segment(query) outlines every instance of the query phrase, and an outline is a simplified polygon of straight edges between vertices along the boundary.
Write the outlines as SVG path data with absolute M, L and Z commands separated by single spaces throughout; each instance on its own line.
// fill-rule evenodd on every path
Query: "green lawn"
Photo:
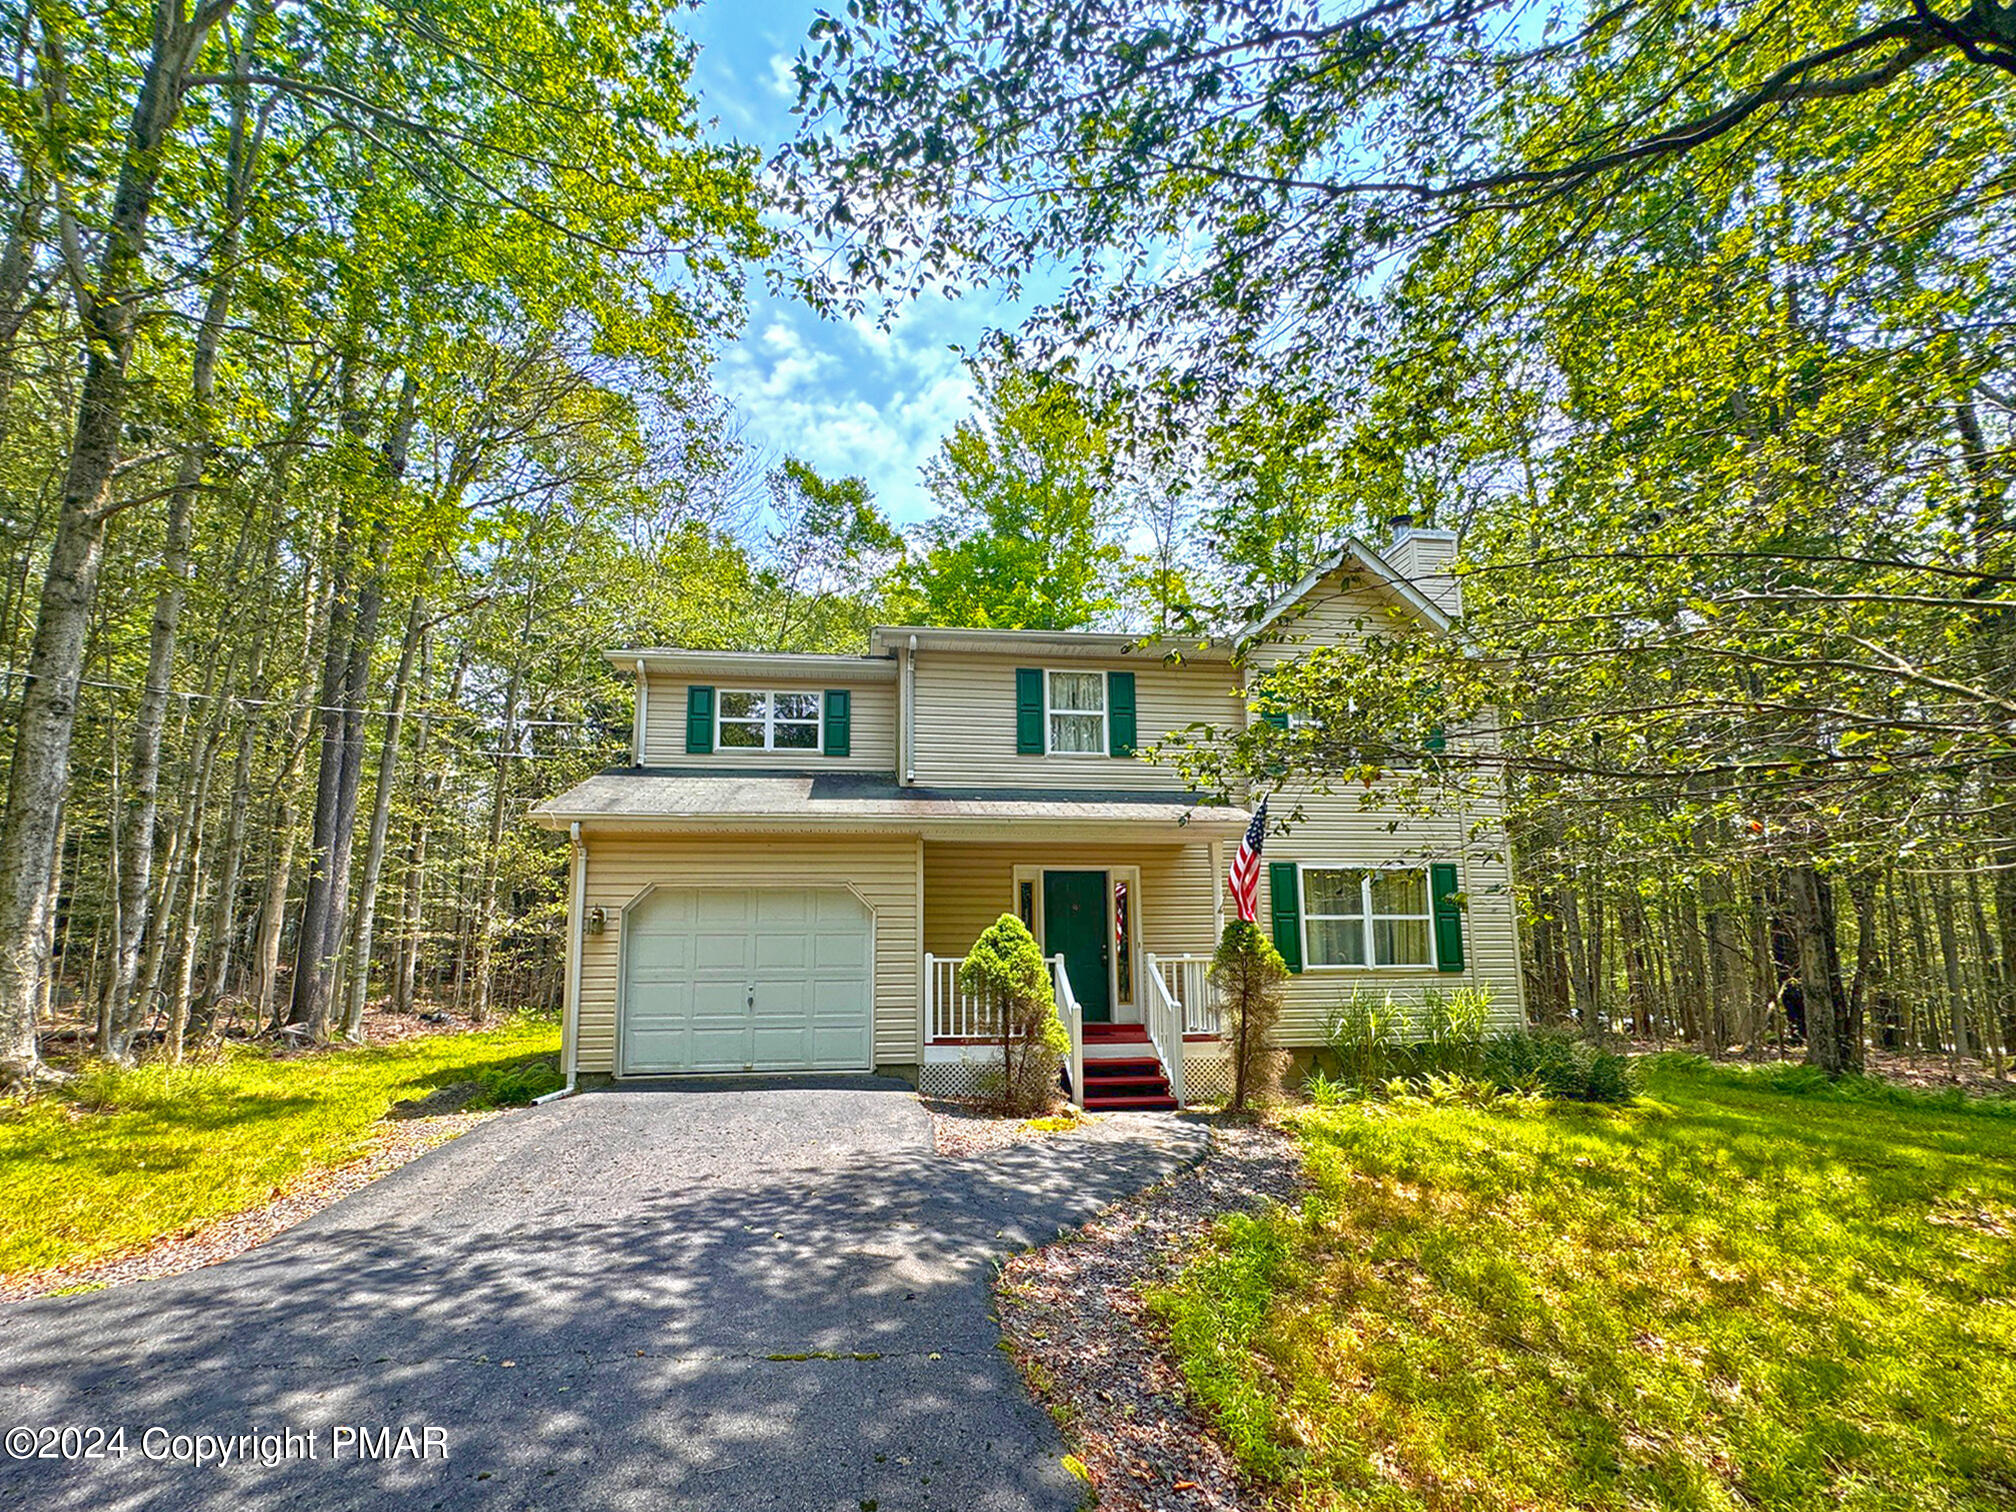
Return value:
M 1246 1465 L 1292 1507 L 2008 1508 L 2016 1504 L 2016 1117 L 2016 1108 L 1789 1094 L 1742 1072 L 1662 1064 L 1632 1109 L 1342 1106 L 1294 1113 L 1316 1189 L 1300 1211 L 1223 1223 L 1210 1248 L 1150 1302 L 1167 1324 L 1192 1391 Z
M 207 1221 L 262 1204 L 302 1174 L 342 1163 L 363 1151 L 371 1129 L 392 1102 L 558 1050 L 560 1029 L 553 1018 L 523 1017 L 484 1032 L 416 1038 L 386 1048 L 346 1049 L 282 1060 L 256 1051 L 232 1049 L 221 1058 L 177 1067 L 154 1063 L 129 1070 L 102 1069 L 30 1102 L 0 1102 L 0 1274 L 116 1255 Z

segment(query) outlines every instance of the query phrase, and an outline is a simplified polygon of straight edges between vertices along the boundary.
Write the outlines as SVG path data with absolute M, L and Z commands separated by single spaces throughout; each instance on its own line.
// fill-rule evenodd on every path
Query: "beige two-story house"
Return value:
M 563 1055 L 569 1080 L 709 1073 L 885 1070 L 947 1095 L 980 1090 L 994 1062 L 987 1009 L 959 989 L 957 967 L 974 938 L 1005 911 L 1019 915 L 1044 947 L 1072 1043 L 1071 1092 L 1092 1107 L 1157 1107 L 1222 1095 L 1225 1068 L 1205 966 L 1228 917 L 1227 871 L 1251 814 L 1201 800 L 1147 753 L 1165 733 L 1271 717 L 1254 690 L 1269 668 L 1310 648 L 1385 633 L 1441 633 L 1459 609 L 1451 533 L 1403 529 L 1383 553 L 1354 542 L 1228 643 L 1175 645 L 1112 633 L 878 627 L 861 656 L 743 654 L 642 647 L 608 653 L 636 685 L 632 764 L 590 778 L 535 811 L 573 839 Z M 1332 1008 L 1360 986 L 1418 1002 L 1426 987 L 1483 986 L 1504 1019 L 1523 1018 L 1514 907 L 1493 814 L 1470 809 L 1425 820 L 1289 790 L 1270 809 L 1303 820 L 1267 840 L 1259 916 L 1294 971 L 1280 1037 L 1288 1047 L 1318 1048 Z

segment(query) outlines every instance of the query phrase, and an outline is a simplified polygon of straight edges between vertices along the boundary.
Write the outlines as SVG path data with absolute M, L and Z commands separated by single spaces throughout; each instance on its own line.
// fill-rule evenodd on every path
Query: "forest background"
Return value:
M 601 655 L 615 645 L 856 652 L 876 621 L 1226 634 L 1355 534 L 1377 547 L 1397 516 L 1461 531 L 1466 616 L 1454 637 L 1393 636 L 1354 656 L 1312 656 L 1260 695 L 1305 717 L 1225 741 L 1194 731 L 1169 754 L 1214 791 L 1285 777 L 1434 809 L 1485 785 L 1508 796 L 1533 1016 L 1725 1050 L 1798 1047 L 1831 1070 L 1859 1067 L 1865 1040 L 1991 1063 L 2016 1053 L 2016 619 L 2011 619 L 2008 119 L 2016 24 L 1997 6 L 1825 9 L 1779 0 L 1586 10 L 1525 4 L 861 5 L 816 20 L 796 65 L 792 139 L 760 153 L 708 117 L 681 12 L 620 0 L 333 6 L 296 0 L 13 1 L 0 19 L 0 760 L 0 1065 L 31 1076 L 46 1034 L 119 1058 L 282 1023 L 313 1039 L 357 1032 L 369 1003 L 485 1015 L 559 999 L 564 856 L 527 807 L 627 752 L 629 691 Z M 715 379 L 749 312 L 751 288 L 856 320 L 983 289 L 1035 311 L 967 352 L 976 400 L 923 470 L 930 515 L 899 530 L 869 486 L 756 443 Z

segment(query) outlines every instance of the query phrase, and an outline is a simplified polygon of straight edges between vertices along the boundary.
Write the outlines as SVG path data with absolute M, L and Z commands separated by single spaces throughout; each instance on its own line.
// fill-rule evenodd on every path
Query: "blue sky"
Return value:
M 862 475 L 873 487 L 882 506 L 901 526 L 913 523 L 929 511 L 917 469 L 970 407 L 972 390 L 957 349 L 971 349 L 991 325 L 1013 323 L 1016 315 L 985 293 L 955 301 L 931 297 L 911 307 L 886 331 L 867 318 L 850 323 L 828 319 L 752 285 L 749 328 L 725 347 L 715 380 L 746 417 L 746 438 L 774 453 L 798 455 L 826 475 Z M 702 48 L 697 74 L 703 112 L 718 120 L 720 134 L 759 146 L 768 154 L 793 131 L 791 64 L 816 13 L 815 0 L 721 0 L 684 15 L 683 26 Z

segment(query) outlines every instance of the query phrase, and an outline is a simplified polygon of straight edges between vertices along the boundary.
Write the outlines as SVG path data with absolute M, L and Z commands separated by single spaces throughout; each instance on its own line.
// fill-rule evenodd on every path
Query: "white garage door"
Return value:
M 797 1070 L 862 1070 L 872 1066 L 872 929 L 870 912 L 856 896 L 842 889 L 660 888 L 627 911 L 623 943 L 622 1066 L 624 1074 L 690 1071 Z

